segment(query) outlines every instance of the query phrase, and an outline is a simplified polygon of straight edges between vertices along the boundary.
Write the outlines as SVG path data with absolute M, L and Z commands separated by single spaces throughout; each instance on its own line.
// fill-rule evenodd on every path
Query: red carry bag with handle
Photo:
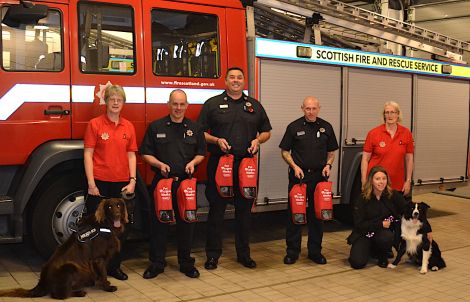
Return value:
M 333 214 L 332 191 L 332 181 L 324 181 L 318 183 L 315 189 L 314 196 L 314 201 L 315 215 L 317 219 L 324 220 L 329 220 L 333 219 Z
M 306 224 L 307 222 L 306 207 L 307 209 L 307 185 L 301 182 L 300 184 L 295 184 L 292 188 L 289 193 L 289 198 L 292 220 L 294 224 Z
M 197 186 L 197 182 L 196 178 L 190 178 L 182 181 L 179 186 L 177 193 L 177 197 L 178 207 L 180 218 L 184 221 L 191 223 L 197 221 L 197 190 L 196 192 Z
M 173 181 L 172 177 L 167 179 L 162 179 L 158 182 L 156 187 L 154 191 L 154 198 L 156 214 L 158 220 L 163 223 L 168 223 L 175 222 L 175 217 L 172 202 L 172 185 Z
M 233 172 L 234 156 L 231 154 L 225 154 L 219 158 L 217 169 L 215 175 L 215 180 L 217 189 L 220 196 L 225 198 L 229 198 L 234 196 L 233 185 Z
M 242 159 L 240 164 L 238 173 L 239 179 L 239 185 L 241 194 L 244 198 L 249 199 L 255 199 L 257 196 L 257 185 L 258 181 L 257 176 L 258 176 L 257 165 L 257 158 L 253 156 L 247 157 Z

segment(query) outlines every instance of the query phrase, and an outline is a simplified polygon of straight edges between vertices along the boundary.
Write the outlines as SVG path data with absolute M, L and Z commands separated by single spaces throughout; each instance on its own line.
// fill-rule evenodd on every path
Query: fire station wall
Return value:
M 331 123 L 334 128 L 338 140 L 340 140 L 341 94 L 341 69 L 337 67 L 290 62 L 261 59 L 259 67 L 259 74 L 260 100 L 267 112 L 273 128 L 270 140 L 261 146 L 260 157 L 260 179 L 258 200 L 262 202 L 265 197 L 272 199 L 287 199 L 288 178 L 287 174 L 288 166 L 282 159 L 279 145 L 288 124 L 303 115 L 300 107 L 305 97 L 311 95 L 318 97 L 321 103 L 321 110 L 319 116 Z M 334 187 L 332 191 L 337 192 L 338 165 L 336 160 L 331 178 Z
M 466 174 L 468 135 L 469 91 L 470 87 L 469 81 L 463 81 L 417 76 L 416 90 L 417 94 L 415 108 L 414 130 L 415 146 L 415 166 L 413 180 L 439 180 L 439 178 L 457 178 Z
M 399 104 L 403 115 L 403 120 L 402 125 L 410 128 L 411 123 L 412 101 L 412 75 L 407 74 L 350 68 L 348 74 L 347 96 L 348 100 L 345 103 L 345 114 L 347 123 L 344 124 L 345 134 L 345 139 L 350 140 L 354 138 L 360 142 L 366 139 L 368 131 L 383 123 L 383 115 L 382 115 L 384 103 L 388 101 L 394 101 Z

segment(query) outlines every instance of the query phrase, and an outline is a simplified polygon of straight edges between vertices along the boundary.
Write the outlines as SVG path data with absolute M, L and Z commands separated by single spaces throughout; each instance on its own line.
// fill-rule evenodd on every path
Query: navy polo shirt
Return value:
M 204 156 L 206 152 L 206 147 L 204 133 L 200 128 L 198 124 L 186 118 L 180 123 L 171 122 L 170 115 L 151 123 L 148 127 L 142 143 L 139 150 L 142 155 L 151 155 L 155 157 L 160 161 L 170 166 L 171 171 L 171 175 L 181 177 L 186 175 L 185 168 L 188 162 L 190 162 L 196 155 L 200 155 Z M 152 167 L 152 171 L 159 172 L 156 167 Z
M 338 143 L 333 129 L 330 123 L 322 119 L 317 117 L 316 121 L 312 122 L 307 121 L 304 116 L 289 124 L 279 146 L 283 150 L 290 151 L 295 164 L 304 170 L 306 169 L 310 169 L 315 171 L 322 170 L 326 164 L 327 158 L 327 153 L 338 149 Z

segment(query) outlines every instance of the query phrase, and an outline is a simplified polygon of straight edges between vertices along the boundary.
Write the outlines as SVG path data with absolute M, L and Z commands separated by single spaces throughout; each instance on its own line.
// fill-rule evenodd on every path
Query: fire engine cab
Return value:
M 139 144 L 149 123 L 167 114 L 168 94 L 175 88 L 185 89 L 190 105 L 186 116 L 196 120 L 203 101 L 224 91 L 224 75 L 228 67 L 239 66 L 248 72 L 250 84 L 248 91 L 262 102 L 273 125 L 272 139 L 260 150 L 259 191 L 255 211 L 279 210 L 287 206 L 287 166 L 283 163 L 277 146 L 288 123 L 301 115 L 300 104 L 305 95 L 317 95 L 322 103 L 322 115 L 334 125 L 341 147 L 332 175 L 336 204 L 347 207 L 359 192 L 358 173 L 362 143 L 368 130 L 381 122 L 380 111 L 385 100 L 394 100 L 402 104 L 405 125 L 413 130 L 416 142 L 416 165 L 414 179 L 416 185 L 437 184 L 447 186 L 467 182 L 467 172 L 469 85 L 470 73 L 468 66 L 322 46 L 289 41 L 255 38 L 252 28 L 254 21 L 240 0 L 102 0 L 98 1 L 56 0 L 27 2 L 14 0 L 0 0 L 1 31 L 0 86 L 0 242 L 20 242 L 25 234 L 29 234 L 40 253 L 46 256 L 70 235 L 83 209 L 85 182 L 83 163 L 83 135 L 88 121 L 106 111 L 99 103 L 100 92 L 107 82 L 123 86 L 128 100 L 121 115 L 134 123 Z M 153 174 L 140 160 L 135 211 L 135 224 L 143 228 L 151 198 L 146 190 Z M 200 208 L 208 207 L 203 195 L 205 170 L 202 166 L 198 172 L 198 204 Z M 260 28 L 255 34 L 268 38 L 284 34 L 278 29 L 273 36 Z M 295 12 L 313 14 L 307 6 Z M 258 23 L 266 25 L 269 21 L 258 16 Z

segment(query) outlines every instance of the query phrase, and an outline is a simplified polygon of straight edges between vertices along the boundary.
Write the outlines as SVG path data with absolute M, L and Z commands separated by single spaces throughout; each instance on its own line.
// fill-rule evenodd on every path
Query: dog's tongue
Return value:
M 417 218 L 413 218 L 412 220 L 414 224 L 418 223 L 418 219 Z
M 114 226 L 115 228 L 119 228 L 121 225 L 121 224 L 120 220 L 115 220 L 114 222 Z

